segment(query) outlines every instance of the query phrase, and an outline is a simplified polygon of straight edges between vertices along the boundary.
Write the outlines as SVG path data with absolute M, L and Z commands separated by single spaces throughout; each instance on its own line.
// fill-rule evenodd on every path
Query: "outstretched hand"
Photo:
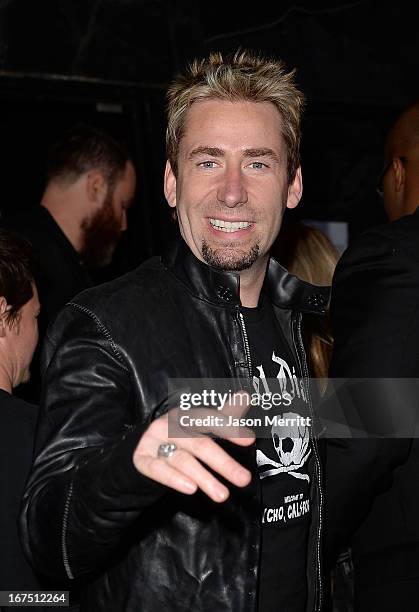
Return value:
M 201 408 L 188 410 L 188 416 L 203 419 L 208 416 L 217 416 L 216 424 L 197 427 L 188 427 L 186 431 L 180 424 L 180 417 L 182 413 L 179 408 L 175 408 L 152 422 L 142 436 L 134 452 L 133 461 L 136 468 L 140 473 L 166 486 L 185 494 L 194 494 L 198 488 L 216 502 L 223 502 L 229 497 L 229 490 L 205 466 L 209 468 L 236 486 L 241 487 L 248 485 L 252 474 L 235 460 L 209 435 L 225 439 L 240 446 L 249 446 L 255 441 L 255 435 L 251 430 L 243 426 L 229 426 L 230 416 L 237 418 L 243 417 L 249 408 L 249 399 L 246 393 L 241 392 L 234 395 L 231 401 L 224 408 L 222 412 Z M 158 450 L 160 445 L 168 442 L 176 444 L 176 449 L 170 457 L 159 457 Z M 169 416 L 170 418 L 170 437 L 169 434 Z

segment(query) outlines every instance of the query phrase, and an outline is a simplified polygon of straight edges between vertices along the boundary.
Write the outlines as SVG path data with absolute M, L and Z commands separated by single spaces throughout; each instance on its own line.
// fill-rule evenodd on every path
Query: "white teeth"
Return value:
M 209 218 L 211 225 L 221 231 L 228 232 L 232 232 L 248 228 L 251 224 L 251 223 L 244 221 L 233 222 Z

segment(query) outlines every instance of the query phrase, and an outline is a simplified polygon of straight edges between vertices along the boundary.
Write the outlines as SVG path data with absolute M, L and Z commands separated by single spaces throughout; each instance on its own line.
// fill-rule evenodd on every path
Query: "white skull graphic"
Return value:
M 306 453 L 309 442 L 309 434 L 308 427 L 304 426 L 297 426 L 299 415 L 290 412 L 284 413 L 282 418 L 291 422 L 285 426 L 273 425 L 271 429 L 273 443 L 281 464 L 284 466 L 296 466 L 301 464 Z M 295 420 L 295 425 L 293 425 L 292 420 Z
M 308 426 L 299 426 L 299 415 L 294 413 L 283 413 L 282 419 L 287 421 L 287 425 L 281 426 L 277 425 L 273 425 L 271 429 L 273 444 L 277 453 L 279 461 L 274 461 L 268 457 L 259 449 L 257 449 L 257 461 L 259 468 L 269 465 L 274 468 L 260 472 L 261 479 L 281 473 L 286 473 L 298 479 L 310 480 L 308 474 L 297 472 L 305 463 L 311 452 L 309 445 L 309 431 Z

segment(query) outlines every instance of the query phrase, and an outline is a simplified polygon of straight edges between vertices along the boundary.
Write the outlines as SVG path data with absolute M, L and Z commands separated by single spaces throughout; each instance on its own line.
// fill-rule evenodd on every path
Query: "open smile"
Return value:
M 209 221 L 212 227 L 217 230 L 222 232 L 229 233 L 236 232 L 241 230 L 245 230 L 251 227 L 252 223 L 248 221 L 229 221 L 218 219 L 213 218 L 209 218 Z

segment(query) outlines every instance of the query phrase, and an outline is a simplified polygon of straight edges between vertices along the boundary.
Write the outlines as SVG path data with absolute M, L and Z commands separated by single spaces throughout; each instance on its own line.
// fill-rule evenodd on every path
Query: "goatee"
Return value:
M 237 252 L 233 243 L 230 249 L 225 247 L 214 249 L 203 239 L 202 248 L 202 255 L 205 262 L 212 267 L 221 271 L 230 271 L 239 272 L 248 269 L 254 264 L 258 257 L 259 251 L 259 245 L 257 244 L 251 247 L 250 251 L 244 252 Z

